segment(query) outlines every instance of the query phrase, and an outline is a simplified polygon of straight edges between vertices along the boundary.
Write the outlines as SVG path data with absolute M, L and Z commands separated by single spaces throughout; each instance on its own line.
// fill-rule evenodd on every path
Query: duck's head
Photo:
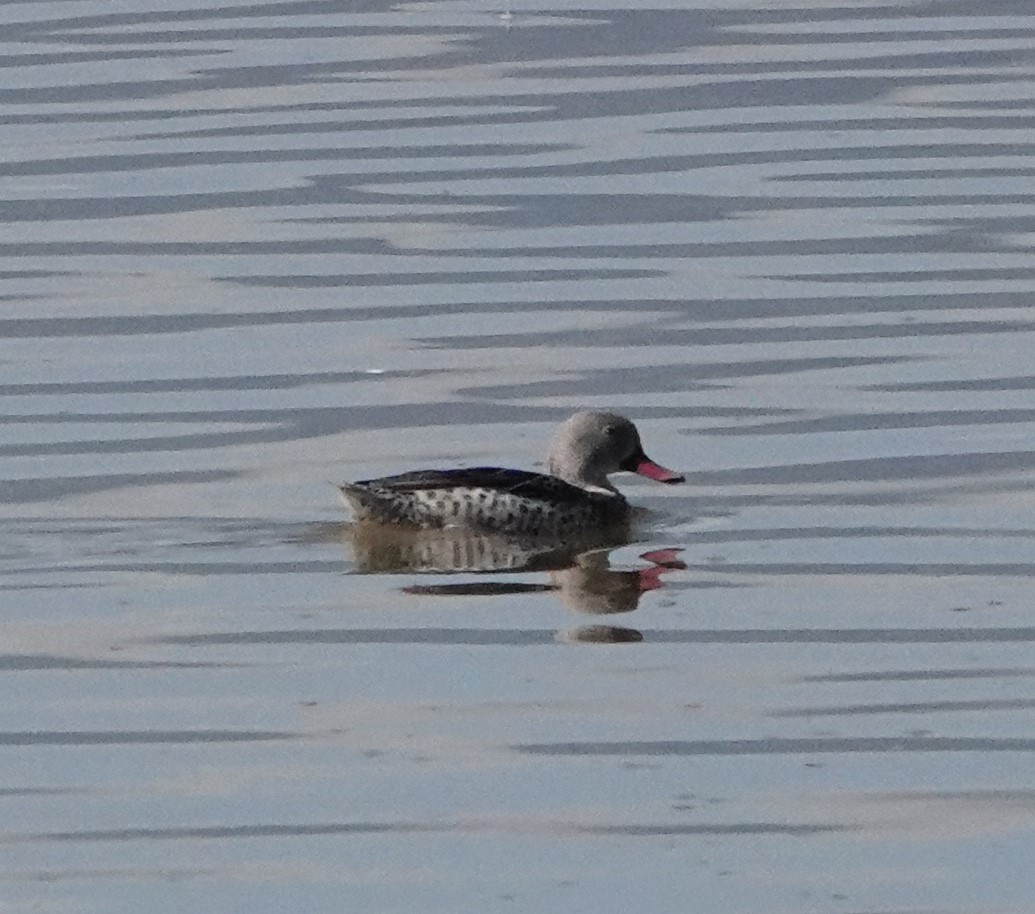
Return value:
M 683 476 L 650 460 L 644 452 L 636 426 L 625 417 L 609 412 L 578 412 L 563 423 L 553 438 L 548 455 L 548 467 L 551 474 L 580 487 L 615 491 L 607 479 L 608 474 L 621 471 L 633 472 L 659 482 L 671 484 L 685 481 Z

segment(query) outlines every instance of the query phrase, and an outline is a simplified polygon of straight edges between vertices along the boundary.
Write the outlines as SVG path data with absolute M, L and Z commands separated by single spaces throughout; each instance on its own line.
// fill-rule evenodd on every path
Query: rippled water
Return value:
M 1030 910 L 1035 734 L 1034 439 L 1035 13 L 1028 2 L 756 2 L 673 0 L 644 9 L 594 2 L 160 2 L 4 4 L 0 88 L 0 409 L 0 597 L 4 626 L 0 712 L 0 907 L 5 911 L 502 911 L 985 912 Z M 636 418 L 653 457 L 689 474 L 685 488 L 620 482 L 649 513 L 635 542 L 581 556 L 511 551 L 492 541 L 357 541 L 330 483 L 424 466 L 537 463 L 556 423 L 580 406 L 614 407 Z

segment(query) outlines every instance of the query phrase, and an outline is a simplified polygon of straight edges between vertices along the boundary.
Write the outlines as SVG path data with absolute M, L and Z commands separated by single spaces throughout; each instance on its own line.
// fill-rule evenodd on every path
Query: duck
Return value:
M 472 530 L 527 536 L 587 534 L 629 524 L 632 506 L 607 478 L 615 472 L 632 472 L 664 484 L 683 483 L 686 477 L 653 461 L 645 454 L 637 428 L 631 420 L 613 412 L 581 411 L 568 418 L 555 433 L 547 454 L 547 473 L 492 467 L 418 470 L 396 475 L 348 483 L 337 486 L 357 521 L 399 525 L 419 529 L 458 527 Z

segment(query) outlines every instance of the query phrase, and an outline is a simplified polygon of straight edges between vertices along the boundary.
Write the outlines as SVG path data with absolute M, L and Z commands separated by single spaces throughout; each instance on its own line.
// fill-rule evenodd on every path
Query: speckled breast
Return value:
M 343 492 L 353 506 L 358 520 L 411 524 L 420 527 L 458 526 L 525 535 L 557 535 L 621 522 L 627 517 L 628 505 L 620 496 L 597 495 L 588 491 L 583 499 L 553 502 L 488 488 L 453 487 L 420 489 L 401 492 L 368 484 L 364 486 L 343 487 Z

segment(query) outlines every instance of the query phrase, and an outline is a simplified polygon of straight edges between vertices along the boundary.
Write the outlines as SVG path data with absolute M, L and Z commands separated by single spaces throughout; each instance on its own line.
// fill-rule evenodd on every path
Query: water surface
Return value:
M 985 912 L 1029 909 L 1035 736 L 1033 445 L 1035 17 L 1025 2 L 785 3 L 679 0 L 641 9 L 596 2 L 124 3 L 5 4 L 0 95 L 0 296 L 0 596 L 4 625 L 0 711 L 0 905 L 6 910 L 662 911 Z M 559 563 L 477 542 L 363 552 L 329 483 L 431 465 L 538 465 L 555 423 L 585 406 L 615 408 L 637 420 L 652 457 L 689 475 L 680 489 L 622 478 L 623 491 L 649 511 L 633 541 Z

